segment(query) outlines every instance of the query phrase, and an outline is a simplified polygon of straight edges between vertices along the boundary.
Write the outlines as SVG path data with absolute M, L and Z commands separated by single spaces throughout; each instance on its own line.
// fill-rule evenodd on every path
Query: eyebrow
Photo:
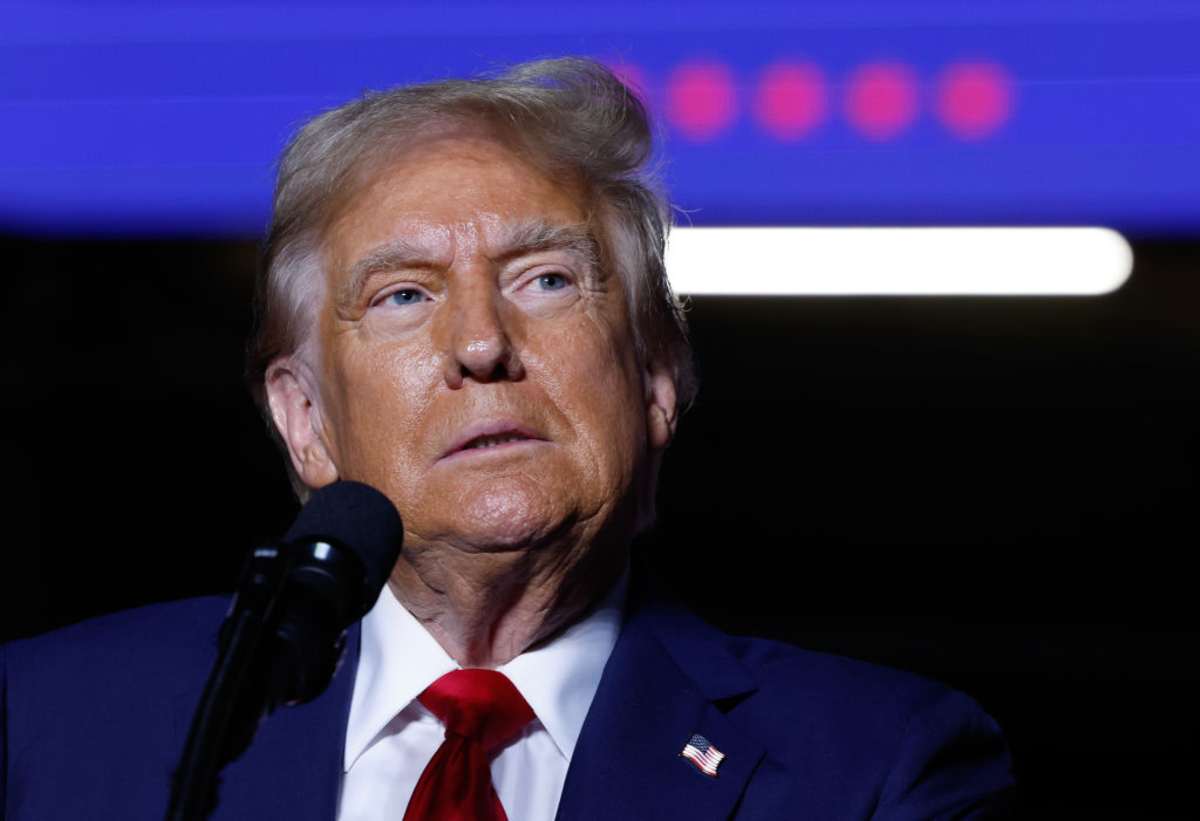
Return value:
M 499 252 L 488 257 L 492 262 L 501 263 L 531 253 L 542 251 L 561 250 L 574 254 L 593 272 L 600 269 L 600 245 L 590 227 L 586 223 L 570 224 L 555 224 L 539 218 L 514 223 L 505 227 Z M 337 289 L 337 304 L 348 304 L 356 299 L 367 282 L 374 275 L 412 268 L 430 268 L 438 266 L 430 252 L 403 239 L 395 239 L 374 248 L 354 263 L 344 284 Z
M 564 250 L 575 254 L 593 269 L 600 267 L 600 249 L 599 244 L 589 226 L 583 223 L 571 224 L 554 224 L 537 218 L 514 224 L 507 229 L 500 253 L 491 259 L 498 262 L 535 252 L 550 250 Z

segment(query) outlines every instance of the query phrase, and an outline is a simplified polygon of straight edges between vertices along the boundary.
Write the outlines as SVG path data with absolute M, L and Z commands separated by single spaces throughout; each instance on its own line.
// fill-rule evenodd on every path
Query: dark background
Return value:
M 690 315 L 702 373 L 702 391 L 665 463 L 660 496 L 660 546 L 648 559 L 703 615 L 723 626 L 905 668 L 949 682 L 977 698 L 1006 729 L 1030 817 L 1190 817 L 1200 721 L 1194 694 L 1200 679 L 1191 555 L 1198 535 L 1200 370 L 1200 243 L 1136 240 L 1133 278 L 1117 294 L 1088 298 L 695 299 Z M 24 636 L 119 608 L 232 588 L 243 552 L 280 534 L 296 511 L 281 463 L 239 379 L 256 247 L 241 241 L 28 239 L 0 239 L 5 269 L 0 315 L 0 447 L 7 469 L 0 640 Z

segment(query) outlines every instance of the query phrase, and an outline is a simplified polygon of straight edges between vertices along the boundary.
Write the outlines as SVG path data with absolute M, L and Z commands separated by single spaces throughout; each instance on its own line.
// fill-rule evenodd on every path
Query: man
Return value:
M 1005 748 L 995 724 L 965 697 L 914 677 L 770 643 L 724 636 L 676 608 L 628 560 L 631 540 L 651 525 L 658 464 L 695 389 L 684 323 L 662 268 L 667 209 L 644 176 L 651 145 L 643 108 L 609 72 L 589 61 L 561 60 L 518 66 L 497 79 L 410 87 L 365 97 L 319 117 L 300 131 L 281 162 L 250 372 L 253 389 L 277 432 L 300 496 L 341 478 L 368 482 L 391 498 L 405 522 L 405 550 L 377 604 L 351 636 L 344 665 L 323 697 L 267 720 L 250 750 L 226 770 L 216 818 L 362 819 L 409 818 L 952 818 L 987 816 L 1010 786 Z M 4 818 L 154 818 L 165 808 L 168 780 L 209 662 L 223 602 L 195 601 L 124 614 L 7 648 Z

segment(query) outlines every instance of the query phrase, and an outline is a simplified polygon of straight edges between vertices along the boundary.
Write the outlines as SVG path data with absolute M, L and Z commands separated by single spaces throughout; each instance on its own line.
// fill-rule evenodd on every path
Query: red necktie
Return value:
M 419 696 L 419 701 L 445 724 L 445 739 L 422 773 L 405 812 L 404 821 L 508 821 L 491 781 L 490 759 L 504 744 L 515 738 L 534 717 L 533 711 L 508 678 L 501 673 L 485 669 L 462 669 L 443 675 Z

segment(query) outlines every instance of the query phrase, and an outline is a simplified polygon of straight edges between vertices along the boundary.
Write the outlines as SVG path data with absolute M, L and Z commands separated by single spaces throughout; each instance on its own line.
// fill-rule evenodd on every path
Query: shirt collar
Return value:
M 375 605 L 362 621 L 360 654 L 349 715 L 343 768 L 347 773 L 359 757 L 379 738 L 398 713 L 413 703 L 421 692 L 439 677 L 460 667 L 396 598 L 386 585 Z M 566 761 L 570 760 L 601 677 L 619 634 L 628 583 L 628 572 L 587 616 L 547 643 L 524 653 L 496 669 L 507 675 L 528 703 Z
M 360 653 L 349 714 L 344 761 L 345 772 L 374 743 L 398 712 L 411 703 L 433 681 L 458 667 L 436 641 L 396 599 L 386 584 L 377 602 L 362 620 Z
M 620 632 L 628 582 L 626 573 L 588 615 L 548 643 L 518 656 L 498 669 L 510 679 L 524 697 L 566 760 L 570 761 L 588 711 L 597 690 L 606 664 Z

